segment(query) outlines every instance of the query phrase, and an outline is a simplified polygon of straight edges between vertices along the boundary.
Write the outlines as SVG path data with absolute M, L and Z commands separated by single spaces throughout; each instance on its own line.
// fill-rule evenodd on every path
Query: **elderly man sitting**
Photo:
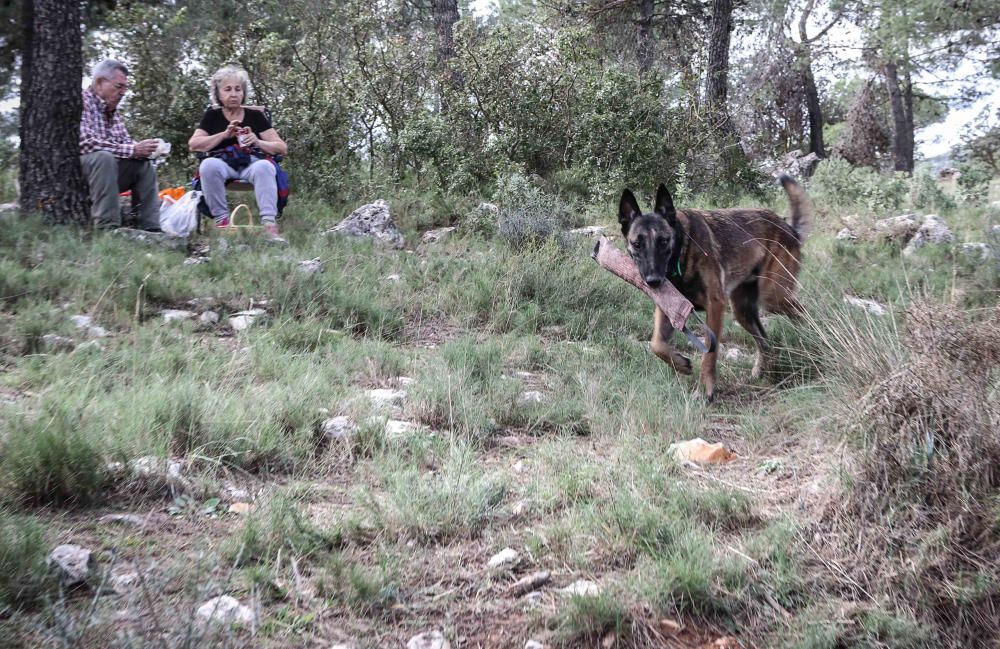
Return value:
M 94 221 L 97 228 L 113 228 L 122 226 L 118 194 L 131 188 L 134 202 L 139 207 L 139 227 L 151 231 L 159 231 L 159 211 L 160 207 L 156 169 L 149 159 L 158 146 L 157 140 L 149 139 L 137 142 L 130 137 L 116 108 L 126 92 L 128 83 L 128 68 L 116 60 L 104 60 L 93 68 L 91 85 L 83 91 L 83 109 L 80 133 L 80 151 L 84 174 L 88 181 Z

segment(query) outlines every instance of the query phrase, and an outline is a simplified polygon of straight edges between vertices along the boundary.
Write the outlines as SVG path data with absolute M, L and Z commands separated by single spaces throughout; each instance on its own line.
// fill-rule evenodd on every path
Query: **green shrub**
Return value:
M 300 559 L 313 560 L 320 555 L 336 548 L 341 542 L 338 534 L 323 532 L 314 527 L 297 505 L 286 496 L 276 495 L 260 510 L 251 514 L 245 522 L 241 531 L 227 546 L 226 557 L 238 566 L 273 563 L 280 553 Z
M 36 416 L 15 415 L 7 419 L 8 433 L 0 444 L 0 466 L 9 495 L 16 500 L 33 504 L 86 504 L 96 499 L 105 485 L 107 477 L 101 448 L 88 437 L 80 415 L 69 411 L 70 406 L 49 406 Z
M 548 239 L 554 239 L 564 246 L 569 244 L 565 230 L 575 224 L 575 214 L 571 207 L 561 202 L 557 197 L 547 194 L 524 176 L 515 174 L 502 179 L 498 184 L 496 197 L 500 210 L 497 220 L 497 235 L 515 249 L 534 244 L 538 244 Z
M 0 508 L 0 604 L 16 609 L 22 606 L 30 606 L 40 599 L 50 585 L 46 563 L 47 548 L 45 541 L 43 528 L 31 517 L 17 515 Z

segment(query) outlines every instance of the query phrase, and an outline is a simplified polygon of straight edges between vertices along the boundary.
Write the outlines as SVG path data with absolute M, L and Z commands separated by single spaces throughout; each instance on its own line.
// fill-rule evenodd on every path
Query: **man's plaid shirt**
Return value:
M 119 158 L 132 158 L 134 154 L 135 143 L 129 135 L 117 110 L 108 114 L 106 102 L 96 95 L 89 87 L 83 91 L 83 108 L 80 132 L 80 151 L 81 155 L 99 151 L 107 151 Z

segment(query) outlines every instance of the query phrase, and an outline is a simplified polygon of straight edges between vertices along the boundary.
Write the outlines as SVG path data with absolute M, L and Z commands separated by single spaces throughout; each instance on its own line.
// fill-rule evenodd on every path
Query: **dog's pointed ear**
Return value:
M 676 220 L 676 213 L 670 193 L 665 185 L 661 183 L 657 191 L 655 207 L 655 212 L 671 223 Z
M 623 192 L 620 201 L 618 219 L 622 228 L 623 235 L 627 235 L 630 225 L 635 218 L 641 215 L 641 210 L 635 197 L 631 191 L 626 188 Z

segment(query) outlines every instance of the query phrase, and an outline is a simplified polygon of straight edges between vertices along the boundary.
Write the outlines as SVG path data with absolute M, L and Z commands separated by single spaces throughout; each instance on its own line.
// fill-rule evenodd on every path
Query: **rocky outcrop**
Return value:
M 358 208 L 354 212 L 331 229 L 324 232 L 323 235 L 340 234 L 355 237 L 371 238 L 380 243 L 401 249 L 405 246 L 405 239 L 391 217 L 389 205 L 385 201 L 380 199 L 373 203 L 364 205 Z

